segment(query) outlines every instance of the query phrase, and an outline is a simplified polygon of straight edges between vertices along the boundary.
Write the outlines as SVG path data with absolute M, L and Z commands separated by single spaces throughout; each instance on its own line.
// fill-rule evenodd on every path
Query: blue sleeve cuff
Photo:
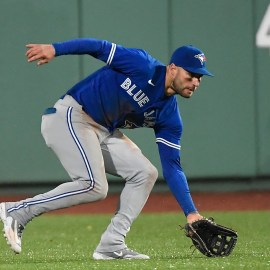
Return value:
M 55 50 L 55 57 L 59 56 L 60 55 L 59 50 L 60 52 L 60 48 L 58 47 L 60 47 L 60 43 L 54 43 L 52 44 Z

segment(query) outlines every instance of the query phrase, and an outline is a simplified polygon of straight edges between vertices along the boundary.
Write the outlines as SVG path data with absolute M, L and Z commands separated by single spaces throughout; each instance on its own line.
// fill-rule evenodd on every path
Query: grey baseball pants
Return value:
M 154 184 L 157 178 L 157 170 L 143 154 L 139 148 L 119 130 L 116 130 L 112 133 L 98 124 L 82 110 L 82 107 L 70 96 L 66 95 L 65 97 L 57 102 L 54 107 L 47 110 L 47 114 L 43 115 L 42 120 L 41 131 L 46 143 L 55 153 L 72 180 L 62 184 L 50 191 L 22 201 L 7 203 L 7 212 L 20 223 L 25 226 L 33 218 L 46 212 L 75 205 L 97 201 L 105 198 L 108 191 L 108 185 L 105 172 L 122 177 L 126 182 L 120 196 L 119 207 L 111 222 L 102 236 L 96 251 L 116 251 L 126 247 L 125 241 L 125 237 L 132 223 L 139 214 L 146 202 Z

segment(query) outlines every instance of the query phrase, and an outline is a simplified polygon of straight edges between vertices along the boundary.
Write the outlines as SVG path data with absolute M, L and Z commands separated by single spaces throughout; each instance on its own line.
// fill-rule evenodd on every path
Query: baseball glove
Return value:
M 237 240 L 237 232 L 233 230 L 223 226 L 216 224 L 212 218 L 207 219 L 206 218 L 196 221 L 192 223 L 187 223 L 184 228 L 186 236 L 190 238 L 195 246 L 200 252 L 206 256 L 211 257 L 219 257 L 228 256 L 232 251 L 236 244 Z

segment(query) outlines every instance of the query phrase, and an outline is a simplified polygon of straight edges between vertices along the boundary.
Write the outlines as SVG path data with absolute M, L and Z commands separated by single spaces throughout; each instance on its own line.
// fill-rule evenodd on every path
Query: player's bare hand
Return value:
M 54 58 L 55 54 L 55 50 L 52 44 L 27 44 L 26 46 L 28 49 L 26 53 L 27 59 L 28 57 L 28 62 L 30 62 L 37 61 L 37 65 L 41 65 L 45 64 L 49 62 Z
M 187 222 L 190 223 L 194 222 L 195 221 L 203 219 L 204 217 L 202 216 L 198 213 L 191 213 L 189 214 L 188 214 L 187 218 Z

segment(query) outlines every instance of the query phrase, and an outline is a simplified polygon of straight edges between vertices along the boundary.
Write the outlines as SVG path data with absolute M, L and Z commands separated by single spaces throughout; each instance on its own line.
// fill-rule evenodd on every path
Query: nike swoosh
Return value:
M 153 86 L 155 86 L 152 82 L 151 78 L 149 81 L 148 79 L 148 84 L 149 84 Z
M 121 252 L 114 252 L 114 254 L 120 257 L 123 256 L 122 250 Z

